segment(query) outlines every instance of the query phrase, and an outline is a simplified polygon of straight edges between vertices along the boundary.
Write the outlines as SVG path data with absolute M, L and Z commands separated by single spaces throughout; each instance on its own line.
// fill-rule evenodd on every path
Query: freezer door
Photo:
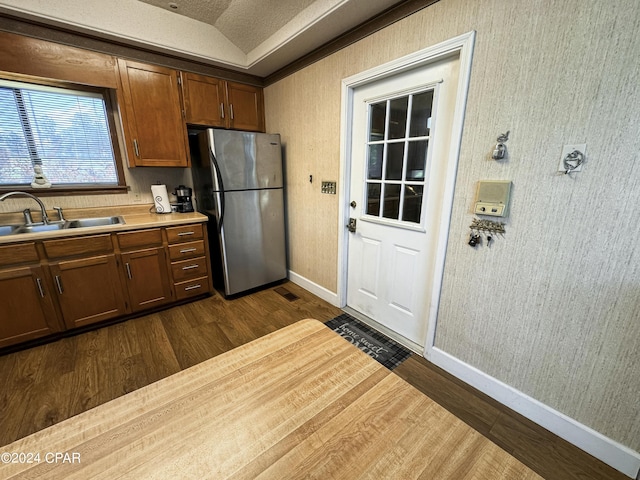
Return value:
M 213 169 L 218 168 L 220 180 L 225 191 L 238 190 L 273 188 L 281 188 L 283 185 L 281 144 L 279 135 L 214 129 L 210 129 L 202 134 L 207 136 L 213 158 Z
M 286 263 L 283 189 L 260 190 L 225 192 L 225 213 L 220 235 L 220 242 L 225 290 L 226 295 L 230 295 L 286 278 Z

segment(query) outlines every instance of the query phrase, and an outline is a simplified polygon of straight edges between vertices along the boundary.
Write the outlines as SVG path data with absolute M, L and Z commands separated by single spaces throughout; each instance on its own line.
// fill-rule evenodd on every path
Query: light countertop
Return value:
M 100 217 L 121 215 L 126 223 L 122 224 L 48 231 L 0 236 L 0 245 L 19 242 L 87 235 L 125 231 L 156 227 L 175 226 L 192 223 L 202 223 L 208 220 L 207 216 L 197 212 L 160 214 L 150 213 L 149 205 L 131 206 L 99 208 L 65 210 L 64 215 L 67 220 L 73 220 L 84 218 Z M 0 215 L 0 225 L 24 223 L 24 220 L 16 222 L 8 214 Z M 50 219 L 57 219 L 57 213 L 50 214 Z

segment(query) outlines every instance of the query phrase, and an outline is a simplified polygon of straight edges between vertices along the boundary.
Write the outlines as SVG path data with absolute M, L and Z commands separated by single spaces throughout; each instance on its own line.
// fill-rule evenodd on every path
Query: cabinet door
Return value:
M 120 316 L 126 314 L 126 306 L 118 269 L 114 253 L 86 258 L 55 262 L 50 266 L 64 322 L 68 328 L 78 327 Z
M 119 98 L 124 107 L 121 111 L 123 118 L 129 162 L 130 166 L 142 166 L 185 167 L 189 165 L 187 150 L 187 132 L 182 113 L 177 71 L 162 67 L 127 61 L 120 59 L 119 64 L 122 87 Z
M 0 270 L 0 290 L 2 294 L 2 300 L 0 304 L 0 347 L 7 346 L 51 334 L 60 330 L 49 287 L 45 282 L 42 268 L 37 266 Z
M 182 77 L 183 98 L 186 122 L 190 124 L 211 126 L 212 127 L 226 127 L 227 109 L 225 105 L 225 81 L 216 78 L 185 72 Z
M 229 106 L 230 128 L 234 129 L 265 132 L 264 117 L 263 92 L 261 88 L 232 82 L 227 82 L 227 94 Z
M 164 247 L 157 247 L 121 254 L 127 280 L 127 288 L 133 311 L 142 311 L 171 301 L 171 290 L 168 272 L 168 265 Z

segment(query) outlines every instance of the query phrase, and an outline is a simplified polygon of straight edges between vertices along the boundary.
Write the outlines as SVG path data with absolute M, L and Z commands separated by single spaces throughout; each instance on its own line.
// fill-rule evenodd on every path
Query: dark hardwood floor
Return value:
M 326 321 L 339 315 L 341 311 L 292 283 L 286 283 L 281 287 L 271 288 L 228 301 L 218 294 L 201 300 L 0 357 L 0 442 L 1 446 L 210 358 L 302 319 L 311 318 Z M 415 354 L 393 371 L 547 479 L 624 479 L 628 478 L 448 374 Z

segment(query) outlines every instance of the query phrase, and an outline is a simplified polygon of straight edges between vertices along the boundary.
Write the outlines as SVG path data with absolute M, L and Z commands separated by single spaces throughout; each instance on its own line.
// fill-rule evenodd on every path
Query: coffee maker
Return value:
M 177 212 L 181 213 L 190 212 L 194 211 L 192 200 L 192 189 L 183 185 L 178 185 L 173 193 L 177 198 L 177 204 L 176 202 Z

